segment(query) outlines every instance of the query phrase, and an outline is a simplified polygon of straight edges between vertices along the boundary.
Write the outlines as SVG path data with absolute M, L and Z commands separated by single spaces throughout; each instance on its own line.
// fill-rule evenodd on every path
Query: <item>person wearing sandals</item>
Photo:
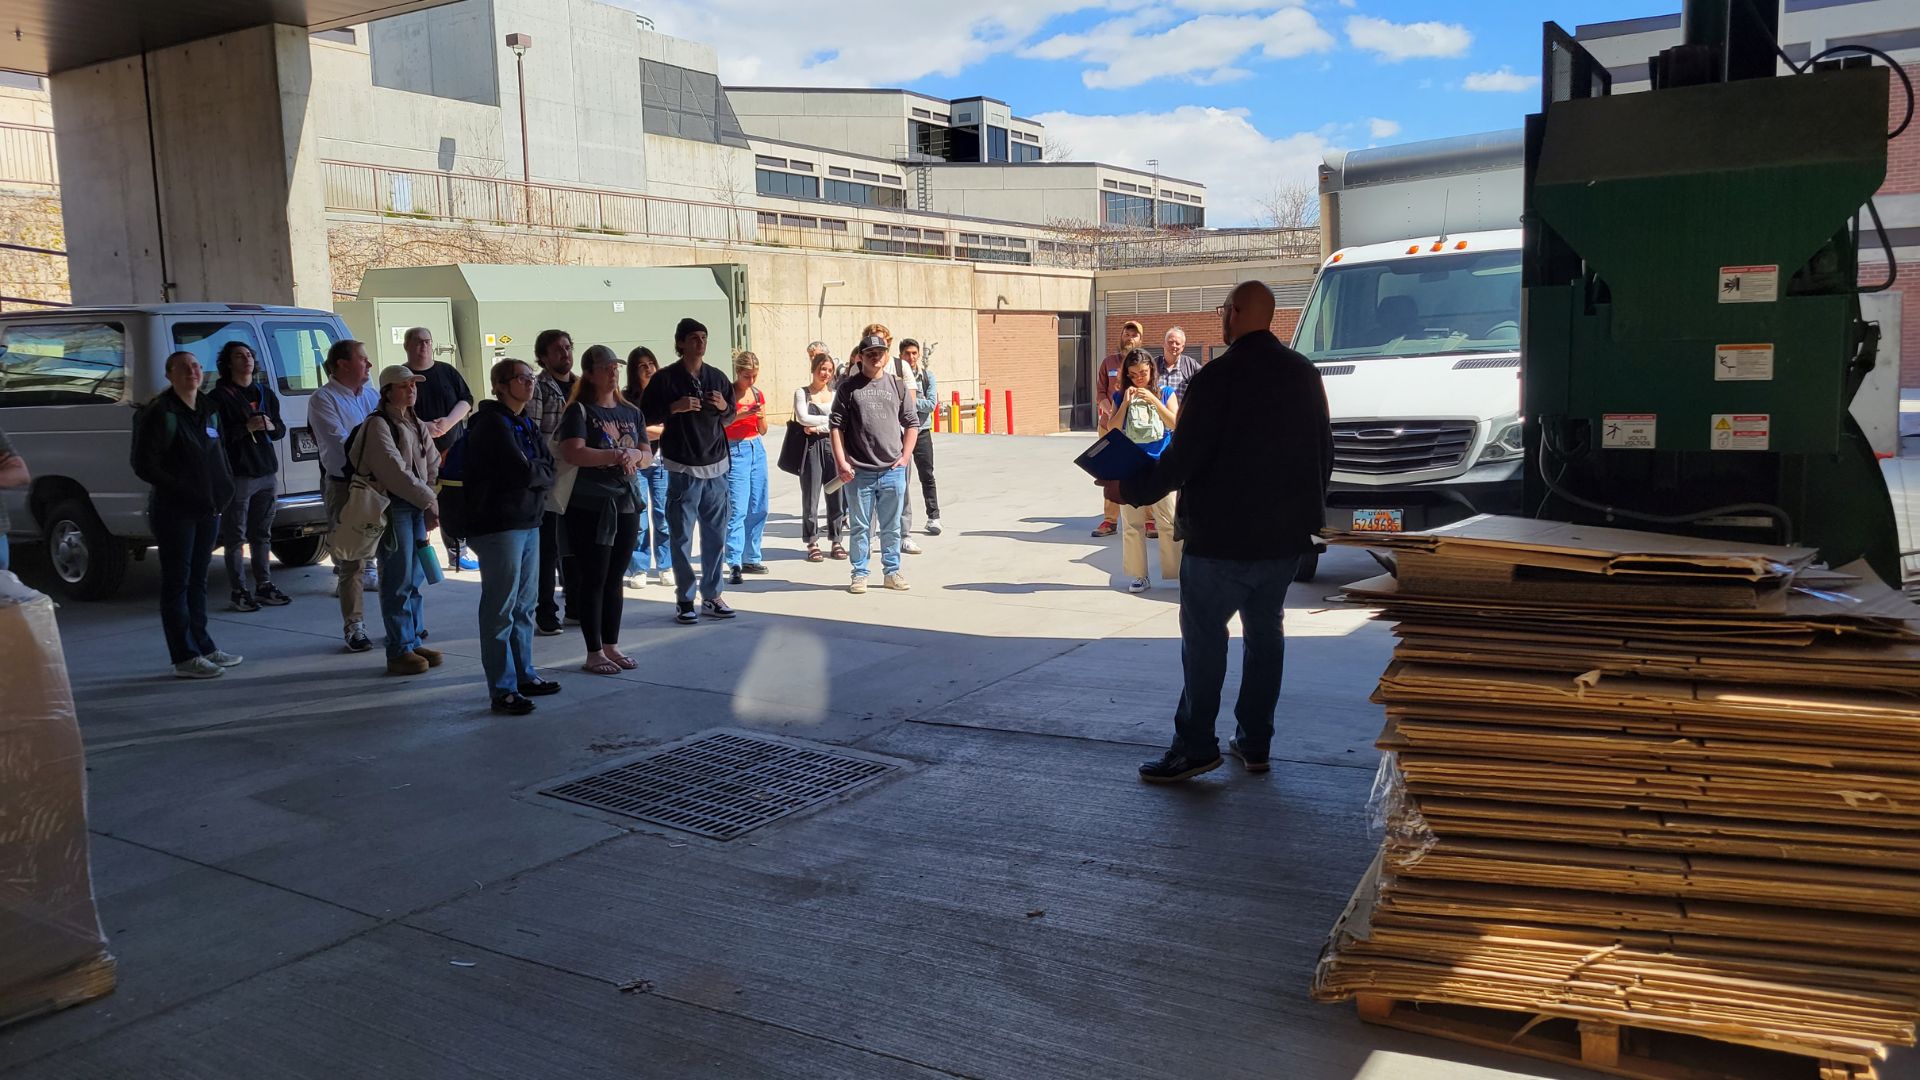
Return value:
M 257 362 L 247 343 L 233 339 L 221 347 L 215 362 L 220 377 L 210 396 L 220 414 L 223 443 L 234 479 L 234 494 L 222 517 L 219 540 L 224 548 L 233 611 L 256 612 L 263 606 L 284 606 L 292 601 L 270 579 L 270 543 L 277 483 L 278 457 L 274 445 L 288 434 L 276 395 L 264 381 L 256 378 Z M 243 564 L 246 548 L 250 548 L 253 590 L 247 590 Z
M 219 650 L 209 635 L 206 612 L 207 574 L 220 513 L 232 497 L 233 481 L 220 436 L 220 417 L 210 398 L 199 393 L 204 374 L 194 354 L 182 351 L 169 355 L 164 370 L 170 387 L 141 407 L 133 422 L 131 460 L 136 475 L 151 486 L 147 515 L 156 541 L 161 574 L 160 597 L 161 616 L 175 677 L 190 679 L 214 678 L 242 662 L 242 657 Z
M 644 415 L 620 393 L 621 361 L 611 348 L 598 344 L 587 349 L 558 433 L 560 455 L 579 470 L 562 521 L 573 572 L 568 584 L 586 647 L 585 671 L 609 676 L 638 666 L 617 648 L 624 600 L 622 572 L 637 542 L 640 512 L 644 502 L 637 473 L 650 457 Z
M 1118 430 L 1156 461 L 1171 442 L 1179 405 L 1178 397 L 1162 384 L 1153 356 L 1144 350 L 1135 348 L 1124 356 L 1120 387 L 1113 392 L 1106 430 Z M 1176 495 L 1170 490 L 1157 502 L 1144 506 L 1122 505 L 1123 573 L 1130 579 L 1129 592 L 1142 594 L 1150 589 L 1145 528 L 1152 515 L 1170 526 L 1151 537 L 1157 541 L 1162 579 L 1170 584 L 1179 580 L 1183 544 L 1174 534 Z
M 722 597 L 724 533 L 729 514 L 727 442 L 724 429 L 736 414 L 732 382 L 704 362 L 708 338 L 707 327 L 692 318 L 683 318 L 675 329 L 675 347 L 680 362 L 662 369 L 648 385 L 641 407 L 644 413 L 665 423 L 660 441 L 662 462 L 668 473 L 668 513 L 676 591 L 676 622 L 690 625 L 700 620 L 693 603 L 697 587 L 702 599 L 702 612 L 711 618 L 728 619 L 736 614 Z M 692 562 L 692 545 L 697 528 L 703 560 L 697 580 Z
M 761 365 L 754 353 L 742 351 L 733 358 L 736 417 L 725 429 L 729 445 L 729 514 L 726 539 L 727 563 L 731 568 L 729 584 L 741 585 L 743 574 L 764 575 L 769 570 L 761 561 L 764 532 L 767 518 L 768 488 L 767 458 L 762 437 L 767 433 L 765 394 L 755 386 Z
M 381 407 L 361 425 L 348 460 L 371 477 L 389 497 L 388 527 L 377 554 L 380 609 L 386 635 L 387 672 L 394 675 L 418 675 L 443 663 L 442 653 L 421 644 L 424 614 L 422 590 L 426 575 L 419 556 L 430 531 L 440 526 L 436 488 L 439 460 L 430 429 L 413 411 L 422 376 L 404 364 L 383 368 L 378 379 Z
M 469 524 L 467 542 L 478 561 L 482 581 L 478 617 L 483 668 L 493 711 L 522 716 L 535 710 L 531 698 L 560 692 L 560 684 L 540 677 L 533 663 L 532 644 L 540 566 L 539 530 L 556 471 L 548 444 L 526 408 L 535 393 L 536 376 L 531 366 L 520 360 L 502 359 L 489 372 L 494 398 L 482 401 L 473 414 L 466 434 L 465 493 Z
M 819 531 L 816 515 L 825 486 L 836 478 L 837 468 L 832 449 L 830 418 L 835 397 L 835 360 L 823 350 L 810 356 L 812 382 L 794 391 L 792 416 L 802 427 L 806 441 L 800 469 L 802 538 L 807 546 L 807 562 L 820 562 L 824 558 L 818 545 Z M 826 534 L 832 546 L 831 557 L 839 561 L 848 558 L 847 549 L 842 545 L 843 515 L 841 492 L 837 489 L 825 494 Z
M 670 562 L 666 507 L 667 491 L 667 473 L 658 456 L 662 425 L 654 422 L 647 429 L 653 460 L 639 471 L 647 503 L 641 514 L 639 540 L 628 566 L 624 583 L 627 588 L 638 588 L 649 579 L 653 585 L 664 585 Z M 644 345 L 630 351 L 627 360 L 627 377 L 625 394 L 629 402 L 636 404 L 642 400 L 646 386 L 658 372 L 658 362 L 654 353 Z

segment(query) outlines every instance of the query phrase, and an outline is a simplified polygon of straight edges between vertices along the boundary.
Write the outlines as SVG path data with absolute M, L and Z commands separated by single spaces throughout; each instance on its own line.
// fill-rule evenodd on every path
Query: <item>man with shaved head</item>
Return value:
M 1128 481 L 1106 484 L 1108 498 L 1135 506 L 1151 505 L 1177 490 L 1176 523 L 1186 548 L 1181 568 L 1181 619 L 1184 690 L 1176 711 L 1174 743 L 1162 756 L 1138 767 L 1143 781 L 1173 784 L 1221 765 L 1215 726 L 1227 664 L 1228 624 L 1239 613 L 1244 627 L 1244 672 L 1236 709 L 1237 729 L 1227 746 L 1250 772 L 1267 771 L 1284 655 L 1282 616 L 1287 589 L 1322 522 L 1333 451 L 1326 399 L 1317 368 L 1273 335 L 1274 296 L 1264 284 L 1251 280 L 1238 286 L 1220 309 L 1227 351 L 1193 373 L 1187 383 L 1173 438 L 1153 467 Z

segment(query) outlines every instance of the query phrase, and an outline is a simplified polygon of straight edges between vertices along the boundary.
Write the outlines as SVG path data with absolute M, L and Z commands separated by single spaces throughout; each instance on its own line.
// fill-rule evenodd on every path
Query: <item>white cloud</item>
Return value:
M 1496 71 L 1473 73 L 1466 76 L 1462 84 L 1465 90 L 1479 92 L 1525 92 L 1537 88 L 1540 82 L 1540 76 L 1516 73 L 1508 66 L 1503 66 Z
M 1402 126 L 1398 121 L 1381 118 L 1370 118 L 1368 122 L 1370 137 L 1376 140 L 1390 138 L 1400 133 Z
M 1422 57 L 1455 57 L 1463 55 L 1471 45 L 1474 36 L 1462 25 L 1437 22 L 1398 24 L 1372 16 L 1351 16 L 1345 24 L 1349 40 L 1357 48 L 1378 54 L 1384 61 L 1395 62 Z
M 1247 110 L 1181 106 L 1168 112 L 1115 115 L 1085 115 L 1061 112 L 1041 113 L 1034 117 L 1055 137 L 1072 146 L 1101 148 L 1098 158 L 1114 164 L 1144 169 L 1148 159 L 1157 158 L 1164 174 L 1207 184 L 1207 224 L 1221 227 L 1256 223 L 1259 199 L 1271 194 L 1276 185 L 1294 183 L 1315 184 L 1319 165 L 1332 144 L 1322 134 L 1309 132 L 1271 139 L 1252 125 Z
M 1181 77 L 1207 86 L 1249 75 L 1233 63 L 1256 50 L 1267 59 L 1284 59 L 1332 49 L 1336 42 L 1307 10 L 1291 6 L 1267 14 L 1204 14 L 1152 32 L 1141 32 L 1166 23 L 1167 13 L 1162 9 L 1150 9 L 1103 22 L 1084 33 L 1056 35 L 1022 49 L 1021 56 L 1044 59 L 1083 59 L 1104 65 L 1083 72 L 1083 83 L 1094 89 L 1124 89 L 1160 78 Z M 1209 0 L 1182 0 L 1183 7 Z

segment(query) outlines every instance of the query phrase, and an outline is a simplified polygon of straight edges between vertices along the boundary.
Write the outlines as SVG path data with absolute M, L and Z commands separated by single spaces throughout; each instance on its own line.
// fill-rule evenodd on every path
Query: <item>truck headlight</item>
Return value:
M 1517 418 L 1501 418 L 1493 422 L 1494 435 L 1482 450 L 1478 460 L 1482 463 L 1488 463 L 1515 460 L 1524 456 L 1524 421 Z

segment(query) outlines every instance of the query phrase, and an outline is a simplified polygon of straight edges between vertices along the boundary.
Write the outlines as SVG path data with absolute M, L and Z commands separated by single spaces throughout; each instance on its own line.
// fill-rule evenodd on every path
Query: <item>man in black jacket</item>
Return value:
M 1181 572 L 1181 624 L 1185 686 L 1176 714 L 1176 737 L 1168 752 L 1138 768 L 1143 780 L 1165 783 L 1183 781 L 1220 765 L 1215 725 L 1226 668 L 1229 620 L 1238 612 L 1245 630 L 1243 676 L 1236 712 L 1238 730 L 1227 746 L 1250 772 L 1267 771 L 1284 656 L 1282 620 L 1286 591 L 1323 520 L 1326 490 L 1332 468 L 1332 440 L 1325 394 L 1317 368 L 1273 336 L 1274 297 L 1265 284 L 1244 281 L 1222 307 L 1223 335 L 1231 348 L 1191 376 L 1171 443 L 1152 468 L 1124 482 L 1107 484 L 1109 497 L 1135 506 L 1150 505 L 1177 489 L 1177 525 L 1186 547 Z
M 204 374 L 194 354 L 182 351 L 168 356 L 165 368 L 170 388 L 153 398 L 136 414 L 132 436 L 131 463 L 137 476 L 152 486 L 148 513 L 161 564 L 161 617 L 177 678 L 212 678 L 241 663 L 242 658 L 219 650 L 208 634 L 206 610 L 207 573 L 220 514 L 232 497 L 233 480 L 221 440 L 219 411 L 199 391 Z
M 292 601 L 270 580 L 270 548 L 277 484 L 278 455 L 273 443 L 285 438 L 288 430 L 282 419 L 278 399 L 264 380 L 258 377 L 256 357 L 247 343 L 236 340 L 223 344 L 215 363 L 221 376 L 210 396 L 219 412 L 223 440 L 234 481 L 233 497 L 222 513 L 219 542 L 224 548 L 233 610 L 255 612 L 262 606 L 282 606 Z M 249 592 L 243 570 L 243 548 L 250 545 L 254 589 Z
M 558 692 L 560 684 L 540 678 L 534 666 L 532 652 L 537 590 L 540 577 L 540 527 L 555 474 L 553 456 L 536 420 L 526 410 L 536 391 L 533 368 L 520 360 L 502 359 L 490 371 L 495 399 L 482 402 L 472 416 L 466 437 L 461 495 L 466 511 L 468 543 L 478 558 L 481 580 L 479 623 L 483 665 L 493 710 L 519 716 L 535 710 L 530 698 Z

